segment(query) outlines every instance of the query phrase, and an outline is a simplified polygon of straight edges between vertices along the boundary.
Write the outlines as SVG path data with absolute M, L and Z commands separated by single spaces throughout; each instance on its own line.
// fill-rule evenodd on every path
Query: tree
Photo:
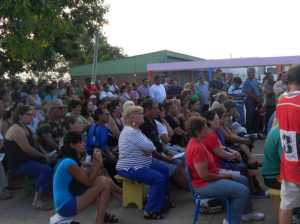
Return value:
M 107 22 L 104 17 L 109 8 L 104 4 L 104 0 L 0 0 L 0 75 L 6 74 L 13 76 L 17 73 L 24 72 L 39 73 L 52 72 L 57 70 L 64 71 L 65 65 L 74 65 L 91 62 L 92 53 L 91 49 L 93 36 L 96 31 L 101 29 Z M 101 57 L 108 59 L 123 56 L 122 49 L 110 46 L 106 39 L 102 34 L 102 40 L 100 44 Z

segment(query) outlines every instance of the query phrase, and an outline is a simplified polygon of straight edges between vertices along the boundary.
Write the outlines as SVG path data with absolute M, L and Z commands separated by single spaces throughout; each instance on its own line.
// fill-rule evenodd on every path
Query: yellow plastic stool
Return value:
M 118 181 L 122 182 L 122 193 L 123 207 L 128 207 L 129 203 L 130 205 L 131 203 L 136 205 L 138 209 L 143 209 L 145 195 L 145 185 L 142 183 L 134 181 L 118 175 L 115 176 L 115 177 Z

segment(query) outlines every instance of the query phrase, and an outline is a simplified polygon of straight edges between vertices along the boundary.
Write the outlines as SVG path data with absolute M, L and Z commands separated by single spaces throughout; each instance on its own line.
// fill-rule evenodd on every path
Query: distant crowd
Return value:
M 288 90 L 288 81 L 297 84 L 300 71 L 282 72 L 275 81 L 272 73 L 265 73 L 262 82 L 256 79 L 256 68 L 247 68 L 247 78 L 244 82 L 240 77 L 217 70 L 210 82 L 204 76 L 180 86 L 172 77 L 164 77 L 157 75 L 151 80 L 145 79 L 140 83 L 120 83 L 112 77 L 103 82 L 92 83 L 90 78 L 85 79 L 85 85 L 81 86 L 76 80 L 36 84 L 33 80 L 23 82 L 12 80 L 0 81 L 0 200 L 13 198 L 12 190 L 16 188 L 13 180 L 28 177 L 35 182 L 32 206 L 36 209 L 47 210 L 54 208 L 55 213 L 50 219 L 50 223 L 74 223 L 74 216 L 96 201 L 96 224 L 119 222 L 117 215 L 106 212 L 111 195 L 122 201 L 122 185 L 115 179 L 117 175 L 150 185 L 144 209 L 144 219 L 164 219 L 165 212 L 175 206 L 169 186 L 174 184 L 183 191 L 192 187 L 204 198 L 230 198 L 232 212 L 231 223 L 235 224 L 244 221 L 259 221 L 264 219 L 263 213 L 253 211 L 251 200 L 251 196 L 267 197 L 254 171 L 263 165 L 254 159 L 251 154 L 256 140 L 265 138 L 268 133 L 272 135 L 272 143 L 267 139 L 265 152 L 270 152 L 265 157 L 262 172 L 265 183 L 270 188 L 279 189 L 281 184 L 277 179 L 280 172 L 280 136 L 285 140 L 286 146 L 287 160 L 299 164 L 297 153 L 297 137 L 291 134 L 298 133 L 297 124 L 294 131 L 288 124 L 281 128 L 281 122 L 287 122 L 286 116 L 296 116 L 296 106 L 292 115 L 288 112 L 294 104 L 281 102 L 284 108 L 274 115 L 279 96 Z M 286 201 L 282 208 L 291 209 L 291 205 Z M 210 209 L 207 202 L 204 206 L 208 213 Z M 289 169 L 297 166 L 291 162 Z M 286 133 L 282 137 L 281 129 Z M 276 140 L 279 145 L 272 145 Z M 229 223 L 225 218 L 223 223 Z

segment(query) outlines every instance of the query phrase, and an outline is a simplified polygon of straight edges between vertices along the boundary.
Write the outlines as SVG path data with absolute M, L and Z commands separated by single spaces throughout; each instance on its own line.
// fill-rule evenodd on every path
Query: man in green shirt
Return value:
M 278 127 L 273 127 L 267 137 L 264 148 L 264 156 L 262 169 L 262 173 L 264 180 L 265 185 L 270 188 L 276 189 L 280 189 L 281 184 L 277 179 L 280 174 L 280 162 L 282 150 L 282 148 L 280 140 L 280 133 Z

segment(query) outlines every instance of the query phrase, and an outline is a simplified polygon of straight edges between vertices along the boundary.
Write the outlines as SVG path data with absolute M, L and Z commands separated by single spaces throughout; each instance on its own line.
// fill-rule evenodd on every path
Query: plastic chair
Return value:
M 198 220 L 199 220 L 200 210 L 201 200 L 204 199 L 212 199 L 210 198 L 201 198 L 200 194 L 197 192 L 195 190 L 192 185 L 192 179 L 187 165 L 187 161 L 186 160 L 185 166 L 185 170 L 188 181 L 189 188 L 192 194 L 194 205 L 195 203 L 195 207 L 193 219 L 193 224 L 197 224 Z M 212 197 L 215 198 L 220 199 L 225 201 L 226 205 L 226 217 L 228 224 L 231 224 L 231 211 L 229 199 L 225 198 L 216 197 Z

